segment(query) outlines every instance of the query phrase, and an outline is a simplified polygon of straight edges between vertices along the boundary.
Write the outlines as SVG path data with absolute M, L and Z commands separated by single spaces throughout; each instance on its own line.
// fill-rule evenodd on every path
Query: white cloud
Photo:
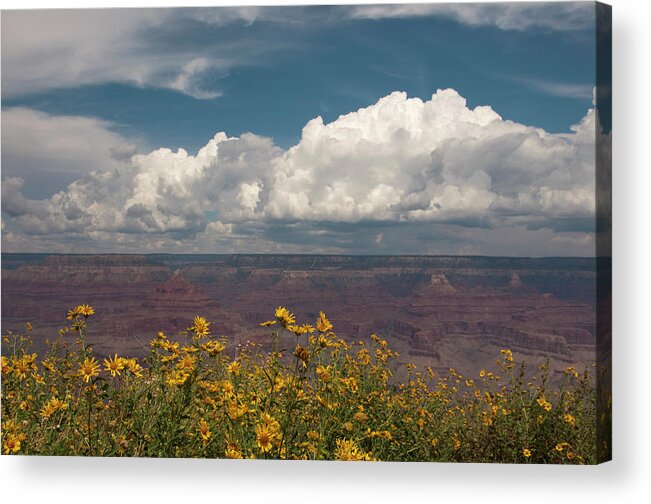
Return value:
M 557 243 L 586 245 L 595 211 L 595 114 L 591 108 L 570 133 L 554 134 L 507 120 L 485 105 L 471 109 L 455 90 L 439 90 L 427 102 L 396 91 L 373 105 L 342 116 L 326 125 L 319 116 L 305 124 L 299 144 L 283 152 L 270 139 L 249 133 L 236 138 L 220 132 L 195 154 L 162 148 L 145 155 L 136 155 L 118 167 L 93 171 L 47 199 L 35 200 L 22 197 L 20 179 L 11 178 L 3 180 L 3 209 L 10 217 L 5 234 L 14 237 L 27 234 L 47 236 L 56 233 L 77 233 L 88 237 L 120 236 L 125 245 L 136 238 L 148 243 L 158 240 L 189 240 L 195 247 L 214 239 L 228 245 L 256 242 L 268 251 L 274 242 L 305 239 L 320 240 L 322 249 L 354 247 L 355 230 L 369 229 L 363 239 L 371 246 L 391 247 L 398 228 L 446 231 L 450 246 L 481 248 L 481 243 L 469 243 L 471 235 L 482 236 L 489 230 L 520 229 L 521 243 L 526 246 L 526 235 L 548 238 L 555 228 L 564 233 Z M 458 244 L 459 229 L 469 230 Z M 401 240 L 416 239 L 403 234 Z
M 2 110 L 2 176 L 17 177 L 30 180 L 34 185 L 55 183 L 57 178 L 63 182 L 62 189 L 68 183 L 93 170 L 110 170 L 121 166 L 135 151 L 135 146 L 131 144 L 122 136 L 112 131 L 110 123 L 93 118 L 74 116 L 56 116 L 26 108 L 16 107 Z
M 201 89 L 201 76 L 207 71 L 216 66 L 211 61 L 206 58 L 196 58 L 184 65 L 180 73 L 170 82 L 169 87 L 176 90 L 199 99 L 215 99 L 223 94 L 218 91 L 207 91 Z
M 46 90 L 92 84 L 117 83 L 173 89 L 200 99 L 212 99 L 222 94 L 217 90 L 205 87 L 210 80 L 202 78 L 216 74 L 223 75 L 234 62 L 233 56 L 246 61 L 252 49 L 243 46 L 244 42 L 232 42 L 200 47 L 189 47 L 164 40 L 166 30 L 174 30 L 184 21 L 193 20 L 217 25 L 243 21 L 249 24 L 255 17 L 255 11 L 247 8 L 223 8 L 214 16 L 206 18 L 210 10 L 198 9 L 132 9 L 30 10 L 4 11 L 2 15 L 2 92 L 4 98 Z
M 518 78 L 513 80 L 515 80 L 533 89 L 548 95 L 587 100 L 594 95 L 594 84 L 585 84 L 554 82 L 542 80 Z
M 352 12 L 353 17 L 372 19 L 393 18 L 406 18 L 426 16 L 438 16 L 450 18 L 460 23 L 471 26 L 494 26 L 503 30 L 513 30 L 522 31 L 532 28 L 542 28 L 550 30 L 568 30 L 585 29 L 594 25 L 595 5 L 588 2 L 488 2 L 486 3 L 436 3 L 356 6 Z
M 526 215 L 532 218 L 591 215 L 594 211 L 594 114 L 590 111 L 571 135 L 554 135 L 539 129 L 504 120 L 489 107 L 466 108 L 465 100 L 453 90 L 441 90 L 425 102 L 417 98 L 408 99 L 405 93 L 393 93 L 371 106 L 341 117 L 331 124 L 324 125 L 320 117 L 312 120 L 304 127 L 301 142 L 274 161 L 274 182 L 266 209 L 267 216 L 278 218 L 355 222 L 363 220 L 427 221 L 490 220 L 497 222 L 509 220 L 511 215 Z

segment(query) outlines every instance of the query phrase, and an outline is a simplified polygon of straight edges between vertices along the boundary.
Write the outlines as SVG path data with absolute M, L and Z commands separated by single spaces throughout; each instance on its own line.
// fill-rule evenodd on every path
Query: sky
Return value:
M 595 131 L 599 126 L 594 110 L 595 64 L 594 3 L 448 4 L 222 8 L 2 11 L 2 251 L 9 252 L 452 254 L 524 256 L 593 256 L 595 244 Z

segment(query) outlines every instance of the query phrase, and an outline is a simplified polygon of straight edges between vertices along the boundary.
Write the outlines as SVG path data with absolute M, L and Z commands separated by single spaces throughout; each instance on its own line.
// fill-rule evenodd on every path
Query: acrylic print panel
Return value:
M 2 16 L 2 445 L 3 454 L 111 456 L 593 464 L 610 459 L 611 169 L 610 6 L 592 3 L 521 3 L 3 11 Z

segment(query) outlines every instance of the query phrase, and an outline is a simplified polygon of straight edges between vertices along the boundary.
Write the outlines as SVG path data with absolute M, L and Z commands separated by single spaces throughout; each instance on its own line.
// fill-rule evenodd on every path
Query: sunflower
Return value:
M 336 444 L 335 459 L 343 461 L 355 461 L 370 460 L 370 456 L 359 449 L 353 440 L 337 439 Z
M 280 425 L 278 421 L 274 419 L 271 415 L 268 414 L 263 412 L 260 416 L 263 423 L 265 425 L 269 427 L 269 429 L 275 433 L 279 432 L 280 428 Z
M 113 358 L 105 359 L 103 360 L 105 372 L 106 371 L 110 372 L 111 376 L 114 377 L 121 374 L 120 372 L 124 369 L 125 365 L 125 359 L 118 357 L 116 353 Z
M 100 371 L 100 367 L 96 359 L 94 358 L 85 358 L 84 362 L 80 367 L 78 372 L 78 376 L 84 379 L 85 382 L 88 383 L 92 377 L 98 376 Z
M 324 312 L 320 310 L 319 316 L 316 321 L 316 328 L 320 333 L 324 333 L 329 331 L 333 329 L 333 325 L 327 318 Z
M 263 453 L 269 452 L 278 438 L 278 432 L 269 425 L 265 423 L 261 423 L 256 428 L 256 437 L 257 445 Z
M 178 369 L 188 371 L 186 372 L 191 372 L 195 369 L 196 357 L 186 353 L 178 363 L 177 366 Z
M 295 316 L 284 307 L 280 306 L 275 311 L 275 315 L 276 319 L 280 322 L 283 327 L 286 327 L 295 323 Z
M 10 366 L 10 362 L 8 358 L 6 356 L 2 356 L 1 359 L 1 372 L 3 375 L 7 374 L 12 371 L 12 367 Z
M 126 360 L 126 366 L 130 372 L 132 374 L 136 377 L 138 378 L 142 377 L 142 368 L 138 362 L 136 358 L 131 358 Z
M 209 325 L 212 323 L 207 321 L 204 317 L 200 316 L 195 316 L 193 321 L 193 325 L 187 329 L 192 332 L 194 332 L 197 337 L 200 338 L 207 337 L 210 333 Z
M 206 351 L 210 356 L 215 356 L 221 353 L 225 349 L 225 345 L 218 341 L 209 341 L 202 345 L 202 349 Z
M 77 306 L 72 309 L 68 310 L 67 314 L 67 318 L 68 320 L 72 320 L 79 316 L 81 314 L 80 310 L 80 306 Z
M 208 443 L 212 435 L 209 426 L 205 421 L 204 419 L 200 419 L 199 421 L 199 425 L 198 430 L 202 439 L 202 443 L 206 444 Z
M 81 305 L 76 308 L 79 312 L 82 315 L 86 318 L 95 314 L 94 308 L 91 306 L 87 305 L 83 304 L 85 305 Z
M 243 457 L 241 451 L 240 451 L 236 448 L 230 448 L 230 447 L 225 450 L 225 454 L 226 458 L 231 459 L 242 459 Z
M 19 438 L 11 434 L 6 437 L 6 438 L 3 444 L 3 454 L 12 454 L 20 451 L 21 447 L 21 442 Z

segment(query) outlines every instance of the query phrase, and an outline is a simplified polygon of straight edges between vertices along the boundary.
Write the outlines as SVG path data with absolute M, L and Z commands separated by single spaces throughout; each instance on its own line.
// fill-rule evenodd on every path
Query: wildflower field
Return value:
M 493 370 L 481 370 L 477 376 L 463 376 L 451 369 L 441 376 L 429 368 L 421 370 L 410 364 L 399 364 L 399 358 L 378 335 L 352 345 L 336 335 L 332 324 L 322 311 L 313 324 L 299 324 L 291 311 L 279 306 L 273 319 L 260 324 L 269 327 L 270 351 L 252 343 L 230 357 L 225 338 L 214 337 L 210 322 L 198 316 L 187 330 L 174 338 L 160 332 L 152 337 L 150 357 L 142 361 L 118 355 L 97 360 L 85 337 L 95 309 L 83 304 L 68 311 L 68 322 L 42 357 L 29 352 L 29 323 L 23 334 L 8 333 L 2 337 L 2 454 L 296 459 L 590 464 L 596 462 L 595 392 L 590 374 L 567 367 L 562 385 L 549 387 L 549 365 L 541 365 L 534 379 L 508 348 L 501 351 Z

